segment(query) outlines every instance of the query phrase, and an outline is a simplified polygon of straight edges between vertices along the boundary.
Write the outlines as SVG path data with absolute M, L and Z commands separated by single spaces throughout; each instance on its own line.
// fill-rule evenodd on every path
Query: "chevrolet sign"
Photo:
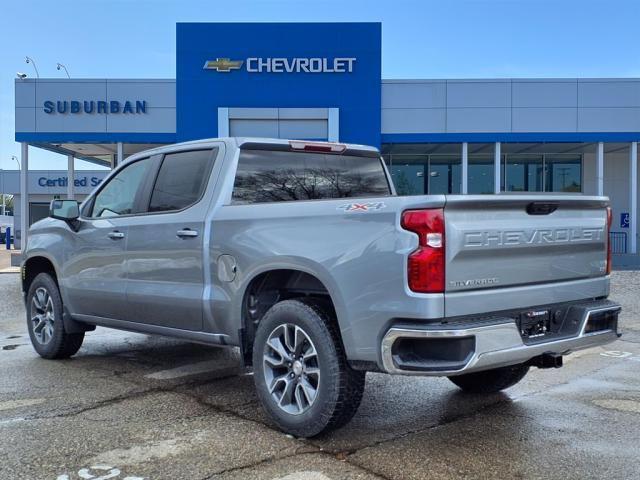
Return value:
M 241 69 L 244 63 L 247 72 L 254 73 L 352 73 L 357 58 L 351 57 L 337 57 L 332 59 L 324 58 L 275 58 L 251 57 L 244 60 L 232 60 L 228 58 L 218 58 L 206 61 L 203 68 L 223 72 Z

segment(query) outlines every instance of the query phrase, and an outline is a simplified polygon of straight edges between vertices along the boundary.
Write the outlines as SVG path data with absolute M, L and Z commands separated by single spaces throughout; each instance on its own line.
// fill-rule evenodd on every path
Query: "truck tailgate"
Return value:
M 502 194 L 489 196 L 447 196 L 445 207 L 446 282 L 445 303 L 458 296 L 446 294 L 483 290 L 502 289 L 510 287 L 547 284 L 606 276 L 607 244 L 607 198 L 576 195 L 516 195 Z

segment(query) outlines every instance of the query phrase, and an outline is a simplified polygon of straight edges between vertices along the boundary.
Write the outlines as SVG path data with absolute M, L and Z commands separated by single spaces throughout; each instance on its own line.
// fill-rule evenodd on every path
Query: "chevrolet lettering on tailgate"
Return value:
M 507 246 L 566 243 L 573 243 L 597 241 L 601 241 L 604 234 L 604 228 L 590 228 L 572 227 L 574 228 L 506 230 L 502 231 L 496 230 L 473 231 L 464 233 L 464 247 L 472 247 Z

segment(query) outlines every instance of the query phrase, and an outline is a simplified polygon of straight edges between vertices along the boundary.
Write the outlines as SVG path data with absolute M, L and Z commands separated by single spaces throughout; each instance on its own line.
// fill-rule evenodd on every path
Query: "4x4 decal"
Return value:
M 336 208 L 339 210 L 343 210 L 345 212 L 354 212 L 363 211 L 378 210 L 386 208 L 386 204 L 383 202 L 368 202 L 366 203 L 351 203 L 342 205 Z

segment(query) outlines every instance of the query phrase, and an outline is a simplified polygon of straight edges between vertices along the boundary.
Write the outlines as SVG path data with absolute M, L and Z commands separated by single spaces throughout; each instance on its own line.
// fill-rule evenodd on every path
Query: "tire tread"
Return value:
M 276 315 L 283 308 L 287 308 L 289 312 L 294 314 L 298 311 L 297 318 L 307 318 L 314 317 L 320 319 L 319 328 L 325 331 L 325 336 L 318 339 L 313 339 L 314 342 L 328 342 L 327 348 L 336 352 L 325 359 L 328 372 L 337 377 L 335 401 L 331 400 L 333 404 L 323 408 L 322 414 L 304 424 L 293 426 L 280 419 L 278 413 L 274 414 L 273 409 L 269 403 L 270 399 L 261 390 L 256 379 L 258 395 L 266 409 L 281 429 L 296 436 L 303 437 L 312 437 L 324 432 L 341 427 L 350 421 L 356 412 L 362 399 L 365 383 L 365 372 L 352 369 L 348 363 L 336 319 L 328 305 L 319 299 L 305 298 L 283 300 L 272 307 L 261 320 L 258 329 L 268 324 L 272 315 Z M 262 347 L 254 346 L 254 369 L 262 360 Z
M 64 323 L 62 315 L 63 309 L 63 304 L 57 283 L 49 273 L 40 273 L 34 279 L 29 289 L 27 299 L 30 299 L 33 292 L 39 285 L 46 287 L 50 294 L 54 299 L 54 307 L 56 310 L 56 321 L 54 335 L 50 342 L 46 345 L 41 345 L 33 338 L 32 328 L 30 324 L 29 313 L 29 302 L 27 302 L 26 311 L 29 332 L 35 351 L 42 357 L 48 359 L 66 359 L 76 354 L 82 345 L 84 338 L 84 332 L 78 333 L 67 333 L 64 327 Z

